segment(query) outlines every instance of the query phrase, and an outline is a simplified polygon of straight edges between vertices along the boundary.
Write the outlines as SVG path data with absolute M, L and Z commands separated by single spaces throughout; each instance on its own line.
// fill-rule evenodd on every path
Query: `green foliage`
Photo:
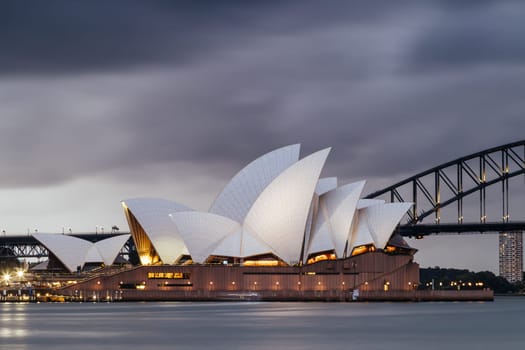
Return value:
M 475 289 L 490 288 L 496 293 L 518 293 L 525 291 L 525 286 L 523 282 L 511 283 L 501 276 L 497 276 L 493 273 L 489 271 L 476 272 L 472 272 L 468 270 L 435 267 L 433 268 L 420 268 L 420 284 L 421 288 L 432 288 L 432 282 L 435 289 Z

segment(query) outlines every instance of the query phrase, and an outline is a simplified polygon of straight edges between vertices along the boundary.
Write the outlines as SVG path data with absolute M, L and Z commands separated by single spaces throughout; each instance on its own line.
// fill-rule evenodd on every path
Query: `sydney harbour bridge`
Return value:
M 523 231 L 525 227 L 525 178 L 517 175 L 525 175 L 525 140 L 496 147 L 453 160 L 415 175 L 388 187 L 370 194 L 365 198 L 381 198 L 391 202 L 413 202 L 414 204 L 407 216 L 406 222 L 399 227 L 399 233 L 404 236 L 421 238 L 426 235 L 444 233 L 474 233 Z
M 365 198 L 383 199 L 389 202 L 413 202 L 413 206 L 397 229 L 400 236 L 420 238 L 434 234 L 502 232 L 521 232 L 525 230 L 525 140 L 523 140 L 482 151 L 447 162 L 405 179 L 393 185 L 367 195 Z M 11 236 L 2 232 L 0 236 L 0 260 L 8 258 L 42 258 L 48 256 L 48 251 L 35 239 L 29 235 Z M 123 233 L 116 231 L 109 233 L 88 233 L 71 235 L 94 242 Z M 135 248 L 131 238 L 120 253 L 128 258 Z

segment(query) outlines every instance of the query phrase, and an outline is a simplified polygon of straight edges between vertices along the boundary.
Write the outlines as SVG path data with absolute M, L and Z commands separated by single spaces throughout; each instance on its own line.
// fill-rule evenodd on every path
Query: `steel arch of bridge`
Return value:
M 486 208 L 487 197 L 486 192 L 487 187 L 501 183 L 502 197 L 502 220 L 498 224 L 499 229 L 509 227 L 525 229 L 525 223 L 509 223 L 509 179 L 525 173 L 525 140 L 520 141 L 492 148 L 453 160 L 420 173 L 381 190 L 370 194 L 365 198 L 374 198 L 389 196 L 390 202 L 414 202 L 413 206 L 408 214 L 408 221 L 406 225 L 402 225 L 401 231 L 408 235 L 408 231 L 416 233 L 416 229 L 406 230 L 407 226 L 416 226 L 420 228 L 424 226 L 434 226 L 434 228 L 428 228 L 429 233 L 435 233 L 439 230 L 436 224 L 441 224 L 441 209 L 455 203 L 457 204 L 457 225 L 438 225 L 450 232 L 464 232 L 460 225 L 463 224 L 463 199 L 470 195 L 479 193 L 479 224 L 471 225 L 470 229 L 481 232 L 485 230 L 482 225 L 490 226 L 487 221 Z M 434 224 L 422 224 L 422 220 L 434 214 Z M 410 194 L 402 196 L 402 190 Z M 450 195 L 444 199 L 444 192 Z

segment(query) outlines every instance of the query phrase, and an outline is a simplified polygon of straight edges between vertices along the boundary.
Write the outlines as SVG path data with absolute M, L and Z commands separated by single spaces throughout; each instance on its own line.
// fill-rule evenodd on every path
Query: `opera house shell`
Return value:
M 50 252 L 50 261 L 45 262 L 47 269 L 51 269 L 50 263 L 56 267 L 61 267 L 70 272 L 81 271 L 88 264 L 104 265 L 109 266 L 113 265 L 119 253 L 129 238 L 129 234 L 120 235 L 95 242 L 91 242 L 80 238 L 68 235 L 37 233 L 32 236 Z
M 324 149 L 299 160 L 300 144 L 277 149 L 258 158 L 237 173 L 218 195 L 207 212 L 195 211 L 184 205 L 163 199 L 146 198 L 130 199 L 122 202 L 136 247 L 142 264 L 175 264 L 190 259 L 194 263 L 204 264 L 219 261 L 238 261 L 242 264 L 269 264 L 295 266 L 322 259 L 340 259 L 378 249 L 387 249 L 388 243 L 396 226 L 410 207 L 412 203 L 386 203 L 380 200 L 360 199 L 366 181 L 338 186 L 337 178 L 319 178 L 330 149 Z
M 419 266 L 412 260 L 415 252 L 399 235 L 393 235 L 395 228 L 411 206 L 411 203 L 387 203 L 381 200 L 360 199 L 366 181 L 340 185 L 335 177 L 319 178 L 330 151 L 329 147 L 300 159 L 300 145 L 296 144 L 280 148 L 265 154 L 248 164 L 231 179 L 217 196 L 207 211 L 198 211 L 167 199 L 149 198 L 125 199 L 122 203 L 141 266 L 115 276 L 105 277 L 78 287 L 102 291 L 111 291 L 127 300 L 205 300 L 237 295 L 250 295 L 265 300 L 346 300 L 355 296 L 391 290 L 411 290 L 419 283 Z M 71 266 L 79 262 L 67 262 Z

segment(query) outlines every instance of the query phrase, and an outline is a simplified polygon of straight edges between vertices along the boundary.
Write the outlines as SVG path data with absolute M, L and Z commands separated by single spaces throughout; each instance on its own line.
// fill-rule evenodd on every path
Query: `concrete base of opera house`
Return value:
M 243 301 L 257 300 L 268 301 L 390 301 L 447 300 L 492 300 L 493 296 L 492 291 L 463 291 L 455 293 L 445 293 L 448 291 L 422 291 L 416 290 L 419 283 L 419 265 L 413 262 L 413 255 L 391 255 L 381 252 L 371 252 L 362 255 L 340 260 L 328 260 L 301 266 L 274 266 L 208 265 L 164 265 L 142 266 L 108 275 L 98 275 L 57 290 L 66 300 L 89 301 L 214 301 L 222 300 Z

